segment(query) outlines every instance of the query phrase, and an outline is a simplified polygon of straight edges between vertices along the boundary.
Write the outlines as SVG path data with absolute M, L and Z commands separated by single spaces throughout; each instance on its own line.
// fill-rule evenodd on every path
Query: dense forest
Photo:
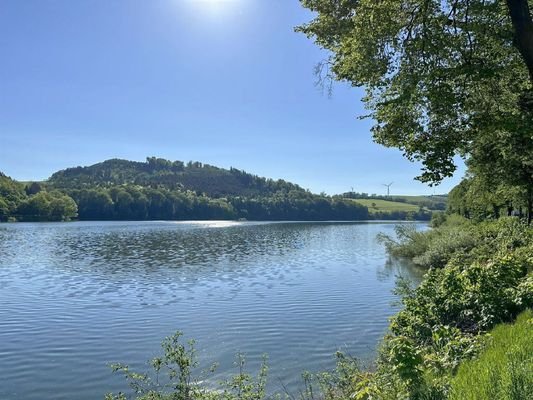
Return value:
M 171 161 L 154 157 L 148 157 L 145 162 L 139 162 L 117 159 L 112 159 L 86 167 L 69 168 L 54 173 L 46 183 L 52 187 L 60 189 L 72 189 L 105 188 L 122 185 L 127 185 L 175 190 L 188 190 L 214 198 L 218 198 L 229 195 L 250 197 L 272 195 L 281 191 L 286 192 L 294 191 L 303 192 L 302 188 L 294 184 L 281 180 L 274 180 L 259 177 L 234 168 L 225 169 L 198 162 Z

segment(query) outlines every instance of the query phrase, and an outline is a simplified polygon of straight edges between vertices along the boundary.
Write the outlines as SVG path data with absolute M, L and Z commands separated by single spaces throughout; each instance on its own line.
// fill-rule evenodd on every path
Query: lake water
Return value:
M 269 356 L 271 390 L 280 390 L 281 382 L 292 390 L 298 387 L 302 370 L 318 371 L 334 367 L 334 351 L 340 350 L 364 359 L 371 358 L 380 339 L 386 331 L 389 317 L 397 311 L 391 304 L 395 299 L 391 292 L 398 274 L 419 281 L 421 272 L 389 259 L 375 236 L 380 232 L 393 233 L 394 224 L 377 222 L 358 223 L 151 222 L 76 222 L 72 223 L 0 224 L 0 399 L 101 399 L 106 392 L 127 389 L 121 376 L 112 374 L 108 364 L 122 361 L 143 372 L 148 369 L 145 361 L 159 354 L 160 340 L 178 330 L 184 331 L 186 338 L 196 338 L 200 360 L 206 369 L 214 360 L 220 363 L 217 374 L 210 379 L 215 382 L 236 371 L 232 363 L 237 352 L 246 353 L 250 372 L 255 372 L 263 353 Z

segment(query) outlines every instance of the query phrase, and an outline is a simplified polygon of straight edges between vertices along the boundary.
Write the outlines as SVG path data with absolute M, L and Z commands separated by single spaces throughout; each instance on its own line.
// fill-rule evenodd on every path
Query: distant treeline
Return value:
M 121 186 L 108 188 L 72 190 L 67 192 L 74 200 L 78 206 L 78 215 L 81 220 L 184 220 L 196 219 L 200 220 L 219 219 L 280 220 L 360 220 L 368 218 L 368 208 L 345 200 L 322 197 L 303 191 L 278 192 L 271 196 L 250 198 L 237 196 L 222 198 L 211 198 L 205 195 L 199 195 L 194 192 L 163 189 L 146 188 L 134 186 Z
M 294 184 L 281 180 L 266 179 L 232 168 L 228 170 L 196 162 L 171 161 L 150 157 L 145 163 L 122 160 L 110 160 L 88 167 L 77 167 L 56 172 L 47 182 L 19 183 L 0 173 L 0 221 L 58 221 L 74 219 L 85 220 L 199 220 L 226 219 L 269 220 L 308 220 L 313 221 L 330 220 L 405 219 L 430 219 L 430 213 L 397 211 L 370 214 L 366 207 L 342 196 L 316 195 Z
M 12 219 L 22 221 L 56 221 L 73 219 L 86 220 L 186 220 L 239 219 L 262 220 L 363 220 L 369 218 L 368 208 L 347 200 L 319 196 L 306 192 L 293 191 L 286 193 L 280 192 L 268 197 L 247 198 L 243 197 L 213 198 L 190 191 L 147 188 L 136 186 L 121 185 L 108 188 L 58 190 L 48 191 L 41 189 L 38 193 L 29 195 L 19 195 L 18 202 L 12 203 L 11 207 L 0 207 L 0 220 Z

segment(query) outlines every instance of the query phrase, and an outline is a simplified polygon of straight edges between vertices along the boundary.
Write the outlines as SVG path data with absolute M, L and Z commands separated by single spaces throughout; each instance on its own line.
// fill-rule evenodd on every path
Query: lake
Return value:
M 107 392 L 127 389 L 124 379 L 110 371 L 109 363 L 124 362 L 144 373 L 148 368 L 145 361 L 160 353 L 160 340 L 178 330 L 184 331 L 185 338 L 196 338 L 200 360 L 206 369 L 214 361 L 220 362 L 218 372 L 209 379 L 215 382 L 238 370 L 232 365 L 237 351 L 246 354 L 250 372 L 255 372 L 264 353 L 269 355 L 270 390 L 280 390 L 281 382 L 293 391 L 298 387 L 302 370 L 318 371 L 333 368 L 336 349 L 363 359 L 372 359 L 378 342 L 386 331 L 389 317 L 397 311 L 392 292 L 398 274 L 419 282 L 422 272 L 388 257 L 376 238 L 378 232 L 393 233 L 394 223 L 377 222 L 341 223 L 267 223 L 210 221 L 206 222 L 89 222 L 20 224 L 0 224 L 0 399 L 101 399 Z

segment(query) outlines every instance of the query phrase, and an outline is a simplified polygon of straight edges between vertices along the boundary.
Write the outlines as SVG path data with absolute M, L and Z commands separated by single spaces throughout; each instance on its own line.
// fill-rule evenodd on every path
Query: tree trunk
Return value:
M 499 219 L 500 217 L 500 207 L 495 205 L 493 205 L 493 213 L 494 219 Z
M 530 79 L 533 85 L 533 22 L 529 7 L 528 0 L 506 0 L 514 30 L 514 45 L 519 51 L 529 71 Z
M 529 187 L 527 191 L 527 224 L 531 226 L 531 221 L 533 221 L 533 187 Z

